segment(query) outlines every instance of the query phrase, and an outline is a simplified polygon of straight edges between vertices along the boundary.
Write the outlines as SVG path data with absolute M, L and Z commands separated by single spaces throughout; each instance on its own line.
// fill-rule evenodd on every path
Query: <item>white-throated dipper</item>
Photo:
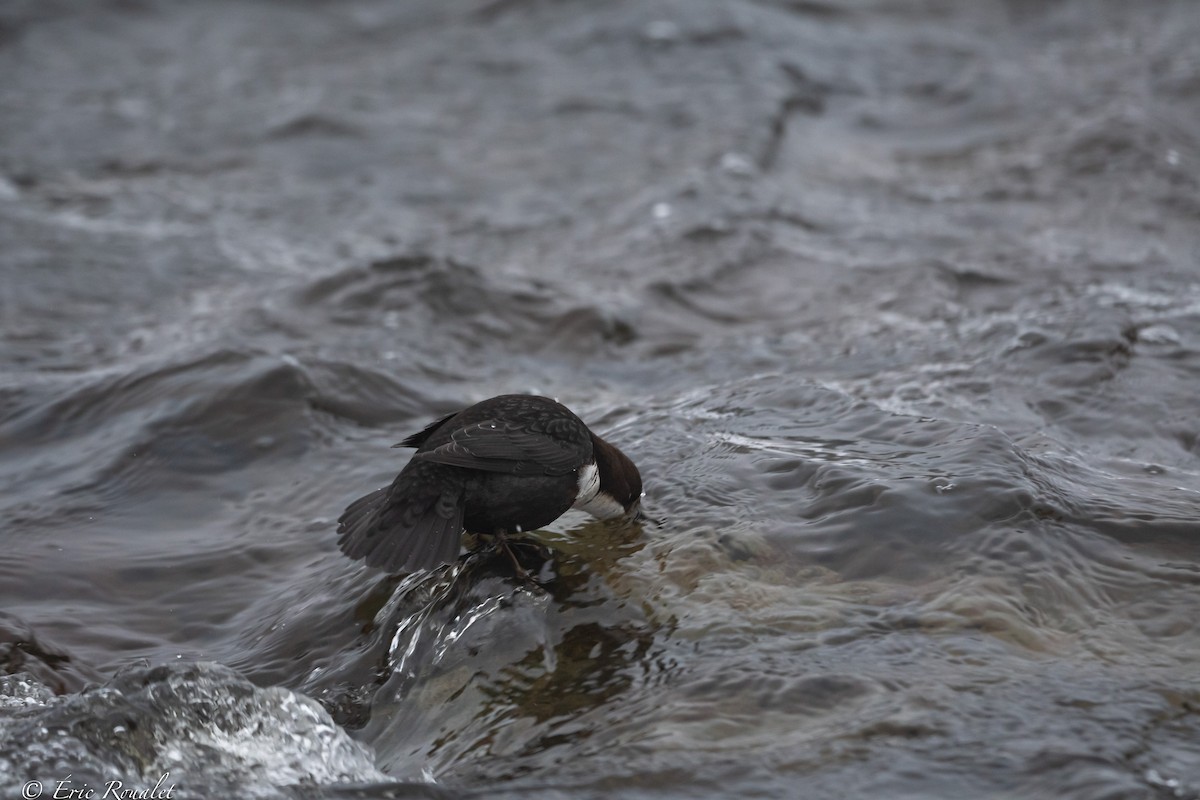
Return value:
M 458 557 L 462 532 L 495 535 L 502 545 L 504 534 L 533 530 L 549 524 L 573 507 L 602 519 L 639 516 L 642 485 L 639 470 L 625 454 L 593 433 L 573 412 L 550 398 L 530 395 L 500 395 L 440 419 L 394 446 L 417 447 L 416 453 L 391 484 L 351 502 L 338 521 L 339 546 L 346 555 L 390 572 L 411 572 L 453 562 Z

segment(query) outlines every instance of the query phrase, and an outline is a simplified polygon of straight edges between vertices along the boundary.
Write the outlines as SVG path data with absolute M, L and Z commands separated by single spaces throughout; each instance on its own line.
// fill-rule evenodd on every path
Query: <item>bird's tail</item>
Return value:
M 372 492 L 351 503 L 338 520 L 339 546 L 346 555 L 354 559 L 362 559 L 369 566 L 383 569 L 391 573 L 405 573 L 451 563 L 458 557 L 463 527 L 463 506 L 461 489 L 447 491 L 445 485 L 436 493 L 419 492 L 420 481 L 399 481 L 395 484 Z

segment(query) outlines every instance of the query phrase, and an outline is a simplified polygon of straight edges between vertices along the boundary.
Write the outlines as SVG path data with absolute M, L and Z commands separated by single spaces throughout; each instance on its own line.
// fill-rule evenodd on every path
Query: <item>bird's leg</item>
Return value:
M 503 530 L 497 530 L 494 536 L 497 547 L 503 551 L 509 558 L 513 566 L 518 577 L 523 580 L 529 580 L 530 577 L 528 573 L 522 566 L 509 546 Z

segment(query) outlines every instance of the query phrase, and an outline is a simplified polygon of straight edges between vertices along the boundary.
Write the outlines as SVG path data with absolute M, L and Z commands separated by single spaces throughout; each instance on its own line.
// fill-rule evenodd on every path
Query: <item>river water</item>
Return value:
M 1192 2 L 816 0 L 199 2 L 11 0 L 0 7 L 0 659 L 0 769 L 7 797 L 66 788 L 173 786 L 172 797 L 807 798 L 1200 798 L 1200 6 Z M 388 578 L 340 556 L 333 529 L 346 503 L 394 477 L 408 453 L 389 446 L 443 413 L 495 394 L 526 391 L 556 396 L 639 463 L 657 525 L 630 527 L 568 515 L 529 542 L 543 586 L 516 581 L 505 562 L 481 553 L 440 572 Z

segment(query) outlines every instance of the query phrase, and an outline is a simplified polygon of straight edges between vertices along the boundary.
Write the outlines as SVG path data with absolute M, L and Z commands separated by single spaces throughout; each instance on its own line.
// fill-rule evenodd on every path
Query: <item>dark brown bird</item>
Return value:
M 458 558 L 462 531 L 498 536 L 545 527 L 573 507 L 599 518 L 639 517 L 643 483 L 635 464 L 618 449 L 597 436 L 570 410 L 550 398 L 528 395 L 500 395 L 442 418 L 395 446 L 417 447 L 416 453 L 390 486 L 373 491 L 349 505 L 339 520 L 340 547 L 346 555 L 390 572 L 410 572 L 452 562 Z

